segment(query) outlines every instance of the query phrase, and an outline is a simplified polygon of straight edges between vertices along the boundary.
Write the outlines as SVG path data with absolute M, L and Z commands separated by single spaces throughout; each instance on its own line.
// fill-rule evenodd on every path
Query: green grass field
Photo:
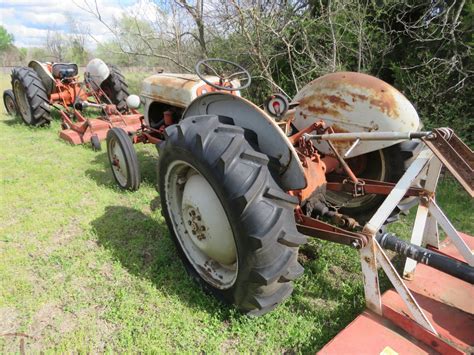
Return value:
M 0 353 L 18 352 L 23 345 L 26 352 L 139 352 L 252 352 L 273 353 L 292 352 L 311 353 L 320 348 L 364 309 L 363 286 L 357 252 L 348 248 L 320 241 L 311 241 L 302 259 L 306 274 L 296 282 L 294 295 L 274 311 L 260 318 L 249 318 L 205 295 L 187 276 L 178 258 L 161 214 L 156 192 L 154 188 L 156 151 L 153 145 L 136 145 L 142 170 L 143 182 L 139 191 L 132 193 L 120 191 L 115 185 L 109 169 L 105 151 L 95 152 L 88 146 L 71 146 L 58 139 L 59 123 L 57 119 L 47 128 L 29 128 L 1 112 L 0 119 Z M 450 178 L 443 178 L 438 197 L 441 205 L 459 229 L 473 234 L 472 202 Z M 391 228 L 396 232 L 407 235 L 412 214 Z M 9 77 L 1 75 L 0 86 L 2 91 L 9 86 Z

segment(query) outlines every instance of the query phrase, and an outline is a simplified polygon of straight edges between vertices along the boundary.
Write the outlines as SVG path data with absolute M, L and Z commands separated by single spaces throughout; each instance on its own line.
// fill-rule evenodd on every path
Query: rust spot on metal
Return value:
M 378 108 L 384 113 L 393 118 L 397 118 L 399 114 L 398 107 L 395 97 L 398 91 L 383 81 L 366 74 L 349 72 L 329 74 L 315 80 L 323 88 L 328 89 L 345 88 L 342 94 L 351 96 L 351 102 L 361 101 L 365 101 Z M 351 106 L 339 96 L 329 95 L 325 95 L 328 100 L 334 105 L 347 110 Z M 368 93 L 367 95 L 361 94 L 361 90 Z M 305 99 L 312 99 L 311 96 Z
M 321 106 L 316 107 L 314 106 L 308 106 L 308 110 L 312 113 L 319 115 L 329 115 L 335 117 L 339 116 L 341 114 L 336 110 L 332 109 Z
M 388 115 L 389 117 L 394 118 L 398 117 L 399 113 L 397 109 L 397 105 L 395 101 L 393 96 L 389 95 L 385 95 L 379 98 L 372 98 L 370 99 L 370 103 L 374 106 L 378 107 L 381 111 Z
M 337 141 L 333 141 L 332 143 L 334 146 L 338 151 L 338 152 L 342 154 L 345 151 L 353 144 L 353 141 L 349 140 L 339 140 Z M 335 134 L 336 133 L 348 133 L 349 131 L 343 128 L 336 124 L 333 124 L 331 127 Z
M 368 97 L 365 95 L 354 93 L 352 92 L 348 94 L 352 97 L 352 101 L 354 102 L 358 100 L 361 101 L 368 101 Z
M 351 105 L 346 102 L 345 100 L 338 96 L 334 95 L 324 95 L 324 97 L 328 100 L 335 106 L 340 107 L 346 110 L 350 110 L 351 106 Z
M 334 115 L 339 115 L 338 109 L 342 109 L 348 111 L 352 111 L 352 105 L 350 104 L 340 96 L 336 95 L 320 94 L 315 94 L 303 98 L 300 102 L 300 106 L 308 106 L 308 110 L 312 111 L 311 109 L 315 107 L 321 110 L 328 110 L 322 113 L 328 114 L 327 113 Z
M 334 133 L 348 133 L 349 131 L 343 128 L 336 124 L 334 124 L 330 127 L 333 129 Z

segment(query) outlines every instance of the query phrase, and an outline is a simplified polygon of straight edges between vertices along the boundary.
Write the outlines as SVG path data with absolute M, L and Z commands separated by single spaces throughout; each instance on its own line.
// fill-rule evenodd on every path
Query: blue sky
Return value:
M 26 47 L 39 46 L 44 45 L 48 31 L 56 31 L 67 33 L 71 31 L 68 21 L 68 16 L 78 19 L 84 28 L 88 29 L 97 41 L 103 41 L 110 37 L 108 30 L 95 18 L 80 8 L 80 6 L 94 5 L 94 0 L 0 0 L 0 24 L 4 26 L 15 38 L 15 45 L 19 47 Z M 115 18 L 119 18 L 125 13 L 129 13 L 134 11 L 149 12 L 153 5 L 151 4 L 152 0 L 97 0 L 101 14 L 106 21 L 111 22 Z M 95 41 L 90 38 L 89 47 L 96 47 Z

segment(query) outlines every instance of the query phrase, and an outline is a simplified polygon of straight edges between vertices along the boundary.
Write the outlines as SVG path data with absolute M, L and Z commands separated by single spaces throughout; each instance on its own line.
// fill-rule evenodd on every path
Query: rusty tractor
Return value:
M 416 337 L 433 348 L 434 343 L 443 345 L 435 349 L 466 348 L 466 339 L 445 339 L 445 333 L 453 335 L 453 330 L 444 332 L 413 297 L 413 287 L 397 273 L 383 249 L 392 250 L 407 257 L 403 278 L 413 279 L 417 262 L 457 281 L 456 294 L 464 292 L 462 303 L 469 304 L 474 280 L 473 240 L 457 232 L 436 203 L 435 193 L 440 170 L 444 165 L 473 197 L 474 154 L 449 128 L 421 131 L 420 119 L 413 105 L 397 90 L 385 82 L 366 74 L 347 72 L 327 74 L 309 83 L 289 102 L 279 94 L 271 95 L 262 109 L 240 95 L 240 91 L 251 84 L 250 73 L 237 64 L 217 59 L 207 59 L 196 64 L 196 75 L 160 73 L 147 78 L 143 83 L 144 127 L 154 133 L 153 138 L 141 133 L 131 139 L 119 128 L 110 130 L 108 140 L 109 159 L 116 179 L 122 187 L 136 185 L 139 176 L 138 165 L 132 142 L 153 142 L 159 150 L 157 189 L 160 195 L 162 212 L 178 251 L 189 273 L 209 292 L 249 314 L 263 314 L 273 309 L 292 293 L 292 282 L 304 272 L 298 261 L 298 248 L 312 236 L 356 248 L 360 252 L 367 307 L 376 315 L 382 315 L 405 330 L 410 325 Z M 410 243 L 385 232 L 385 225 L 397 219 L 397 215 L 418 204 L 418 210 Z M 402 300 L 397 311 L 387 306 L 380 293 L 377 267 L 383 268 Z M 442 227 L 455 247 L 456 252 L 443 252 L 438 235 L 438 225 Z M 462 324 L 464 328 L 474 328 L 472 303 Z
M 453 330 L 443 331 L 442 317 L 427 317 L 427 312 L 414 298 L 413 287 L 397 273 L 383 249 L 389 249 L 408 257 L 403 277 L 413 279 L 417 263 L 441 271 L 456 282 L 456 294 L 465 293 L 450 305 L 462 300 L 467 317 L 460 325 L 474 330 L 471 299 L 474 280 L 473 240 L 457 232 L 436 203 L 435 192 L 440 170 L 444 165 L 473 197 L 473 152 L 449 129 L 421 131 L 420 119 L 414 107 L 398 90 L 377 78 L 361 73 L 344 72 L 325 75 L 309 83 L 289 102 L 279 94 L 271 95 L 262 109 L 240 95 L 240 91 L 251 84 L 251 75 L 236 63 L 209 58 L 196 64 L 196 75 L 159 73 L 144 80 L 142 95 L 144 106 L 144 129 L 131 139 L 119 128 L 110 129 L 107 143 L 112 170 L 119 185 L 125 188 L 136 187 L 139 182 L 138 162 L 131 142 L 155 142 L 159 152 L 157 189 L 161 200 L 162 212 L 178 251 L 189 273 L 204 289 L 248 314 L 263 314 L 273 309 L 292 293 L 292 282 L 303 274 L 303 268 L 298 261 L 298 248 L 312 236 L 356 248 L 360 252 L 367 306 L 373 314 L 387 318 L 401 329 L 416 329 L 410 334 L 434 349 L 466 349 L 466 338 L 457 339 Z M 385 232 L 384 226 L 415 205 L 418 209 L 410 243 Z M 377 270 L 381 266 L 403 301 L 397 306 L 387 306 L 380 293 Z M 456 251 L 444 252 L 438 238 L 438 225 L 444 229 Z M 434 273 L 432 279 L 446 280 Z M 424 293 L 419 286 L 416 293 Z
M 31 61 L 27 67 L 20 67 L 13 70 L 11 75 L 12 83 L 12 90 L 6 90 L 3 95 L 4 103 L 8 113 L 13 115 L 18 114 L 25 124 L 33 126 L 45 126 L 51 121 L 51 107 L 56 108 L 60 115 L 62 129 L 60 133 L 61 138 L 72 144 L 80 144 L 91 142 L 94 149 L 99 150 L 101 140 L 105 139 L 108 129 L 118 126 L 128 132 L 133 132 L 141 127 L 141 115 L 135 109 L 139 104 L 139 98 L 128 95 L 128 87 L 123 76 L 117 67 L 106 65 L 101 59 L 93 59 L 87 65 L 84 76 L 84 81 L 79 80 L 78 65 L 71 63 L 44 63 L 37 61 Z M 87 107 L 101 111 L 101 115 L 92 119 L 86 117 L 83 112 Z

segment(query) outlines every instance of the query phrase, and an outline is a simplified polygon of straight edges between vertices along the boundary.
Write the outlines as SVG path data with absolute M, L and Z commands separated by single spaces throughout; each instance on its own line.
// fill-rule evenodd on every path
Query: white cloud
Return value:
M 86 12 L 83 8 L 95 10 L 95 0 L 0 0 L 0 22 L 15 38 L 15 44 L 19 47 L 30 47 L 44 44 L 48 30 L 57 31 L 66 33 L 71 31 L 68 18 L 76 19 L 81 26 L 88 29 L 94 38 L 101 41 L 111 37 L 111 35 L 105 26 L 98 21 L 93 15 Z M 156 6 L 149 0 L 97 0 L 98 5 L 102 18 L 109 23 L 125 14 L 132 14 L 151 21 L 156 13 Z M 90 46 L 95 47 L 95 43 L 91 37 Z

